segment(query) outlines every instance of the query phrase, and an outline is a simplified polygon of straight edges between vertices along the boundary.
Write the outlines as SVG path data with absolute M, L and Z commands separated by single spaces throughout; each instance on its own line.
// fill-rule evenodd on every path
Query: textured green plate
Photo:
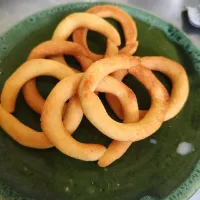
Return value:
M 0 130 L 0 189 L 1 199 L 14 200 L 30 199 L 45 200 L 66 200 L 77 199 L 96 200 L 100 199 L 111 200 L 115 199 L 128 200 L 148 199 L 169 200 L 187 200 L 200 186 L 200 163 L 198 163 L 200 156 L 200 149 L 198 148 L 200 143 L 200 122 L 199 124 L 200 114 L 199 110 L 200 104 L 200 82 L 199 78 L 200 66 L 200 53 L 192 44 L 185 35 L 176 28 L 160 19 L 150 14 L 130 6 L 122 5 L 117 5 L 133 16 L 137 24 L 139 36 L 139 47 L 136 54 L 140 56 L 151 55 L 158 55 L 165 56 L 181 63 L 187 71 L 190 83 L 190 96 L 183 110 L 173 119 L 164 123 L 162 127 L 153 137 L 157 139 L 158 144 L 154 145 L 149 142 L 149 137 L 145 140 L 135 143 L 121 159 L 106 169 L 99 168 L 96 163 L 84 162 L 67 157 L 54 148 L 47 150 L 33 150 L 19 145 L 14 141 L 2 130 Z M 2 88 L 5 81 L 18 66 L 24 62 L 31 49 L 41 42 L 51 38 L 53 31 L 60 20 L 72 12 L 83 11 L 97 3 L 75 3 L 61 6 L 46 10 L 29 17 L 15 26 L 0 38 L 0 87 Z M 95 142 L 108 145 L 110 141 L 96 130 L 85 118 L 81 124 L 75 136 L 78 140 L 88 142 Z M 28 125 L 38 130 L 40 129 L 39 116 L 29 109 L 25 103 L 21 94 L 18 99 L 15 115 L 22 121 Z M 148 108 L 149 104 L 149 97 L 145 89 L 133 78 L 128 76 L 125 81 L 137 94 L 141 108 Z M 96 51 L 103 52 L 105 49 L 105 38 L 95 33 L 90 32 L 88 39 L 90 47 Z M 38 87 L 45 97 L 56 82 L 54 79 L 42 77 L 38 79 Z M 186 156 L 181 156 L 176 153 L 177 145 L 183 141 L 192 142 L 195 148 L 194 152 Z M 156 74 L 170 90 L 170 82 L 164 76 Z M 120 26 L 115 22 L 108 20 L 112 23 L 122 32 Z M 75 61 L 68 57 L 69 62 L 78 67 Z M 115 117 L 111 111 L 108 112 Z M 103 94 L 100 98 L 104 99 Z

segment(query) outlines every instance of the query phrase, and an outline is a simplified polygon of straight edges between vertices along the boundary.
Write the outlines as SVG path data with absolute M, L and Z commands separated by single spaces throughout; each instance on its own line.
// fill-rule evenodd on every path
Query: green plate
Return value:
M 184 34 L 175 27 L 152 15 L 129 5 L 115 4 L 130 14 L 135 20 L 138 28 L 139 38 L 139 47 L 135 55 L 142 56 L 165 56 L 182 64 L 188 73 L 190 84 L 190 93 L 189 98 L 183 110 L 173 119 L 165 123 L 153 136 L 158 142 L 155 146 L 149 142 L 149 138 L 133 144 L 126 154 L 119 160 L 105 169 L 98 167 L 97 162 L 84 162 L 67 157 L 54 148 L 47 150 L 36 150 L 23 147 L 11 139 L 4 131 L 0 129 L 0 189 L 1 199 L 14 200 L 34 199 L 39 200 L 67 200 L 76 199 L 97 200 L 101 199 L 110 200 L 118 199 L 125 200 L 154 200 L 187 200 L 200 186 L 200 151 L 199 147 L 200 141 L 199 135 L 200 131 L 200 82 L 199 78 L 200 66 L 200 53 Z M 99 3 L 77 3 L 60 6 L 37 13 L 27 18 L 16 25 L 0 38 L 0 87 L 2 88 L 6 80 L 18 66 L 24 62 L 33 47 L 43 41 L 50 39 L 55 28 L 61 19 L 71 13 L 84 11 L 90 7 Z M 76 140 L 87 142 L 94 142 L 108 145 L 111 141 L 100 133 L 84 118 L 75 135 Z M 15 114 L 21 121 L 33 128 L 40 130 L 39 116 L 28 108 L 20 93 Z M 132 77 L 128 76 L 124 81 L 137 93 L 140 108 L 148 108 L 150 103 L 146 90 Z M 90 48 L 97 52 L 105 52 L 105 38 L 95 33 L 90 32 L 88 38 Z M 56 83 L 55 79 L 42 77 L 38 79 L 38 88 L 45 97 Z M 195 151 L 185 156 L 177 155 L 176 150 L 179 143 L 185 141 L 194 144 Z M 171 86 L 169 80 L 160 74 L 156 74 L 169 90 Z M 79 67 L 72 58 L 66 58 L 74 67 Z M 122 33 L 120 25 L 109 19 L 118 29 Z M 101 97 L 106 107 L 108 107 L 102 93 Z M 112 112 L 108 109 L 112 117 L 116 118 Z

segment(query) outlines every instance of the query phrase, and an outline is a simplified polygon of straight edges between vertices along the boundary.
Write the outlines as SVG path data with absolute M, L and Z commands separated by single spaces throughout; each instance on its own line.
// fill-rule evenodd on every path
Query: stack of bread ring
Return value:
M 54 146 L 63 153 L 71 157 L 84 161 L 98 161 L 99 167 L 105 167 L 121 157 L 125 153 L 132 143 L 149 137 L 159 129 L 164 121 L 168 120 L 176 116 L 183 107 L 188 97 L 189 89 L 188 77 L 184 68 L 179 64 L 167 58 L 155 56 L 149 57 L 139 57 L 133 56 L 138 47 L 137 34 L 137 28 L 135 23 L 131 16 L 119 8 L 111 5 L 99 5 L 89 9 L 83 13 L 74 13 L 69 15 L 60 22 L 53 33 L 52 40 L 46 41 L 35 47 L 30 53 L 26 62 L 21 65 L 7 80 L 4 85 L 1 95 L 0 114 L 0 125 L 12 138 L 20 144 L 30 148 L 44 149 L 49 148 Z M 83 115 L 102 133 L 113 140 L 107 148 L 99 144 L 91 144 L 81 143 L 75 140 L 72 136 L 73 132 L 77 129 L 82 119 Z M 43 132 L 38 132 L 21 123 L 13 114 L 18 94 L 21 88 L 26 102 L 36 113 L 41 114 L 41 127 Z M 133 91 L 122 82 L 123 79 L 128 73 L 134 76 L 145 86 L 149 93 L 151 98 L 151 105 L 149 110 L 139 110 L 136 96 Z M 88 30 L 96 31 L 104 35 L 107 39 L 107 47 L 105 55 L 99 55 L 90 51 L 87 44 L 87 34 Z M 41 96 L 36 87 L 36 76 L 52 76 L 60 80 L 53 89 L 46 100 Z M 106 93 L 106 98 L 109 104 L 117 116 L 124 121 L 122 123 L 116 122 L 107 113 L 101 101 L 98 96 L 98 92 L 102 92 Z M 123 48 L 117 49 L 121 42 L 120 36 L 117 30 L 103 18 L 112 18 L 120 23 L 124 32 L 125 44 Z M 155 76 L 152 71 L 159 71 L 168 77 L 172 83 L 172 90 L 170 96 L 164 86 Z M 67 64 L 63 56 L 70 55 L 75 57 L 80 63 L 82 67 L 82 72 L 76 70 Z M 71 34 L 73 35 L 73 42 L 67 41 Z

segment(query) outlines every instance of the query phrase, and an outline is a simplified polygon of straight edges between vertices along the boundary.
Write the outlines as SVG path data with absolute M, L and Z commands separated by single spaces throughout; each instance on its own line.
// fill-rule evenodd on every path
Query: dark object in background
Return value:
M 195 7 L 186 6 L 188 7 L 186 7 L 188 15 L 189 21 L 192 25 L 198 28 L 200 28 L 200 4 Z

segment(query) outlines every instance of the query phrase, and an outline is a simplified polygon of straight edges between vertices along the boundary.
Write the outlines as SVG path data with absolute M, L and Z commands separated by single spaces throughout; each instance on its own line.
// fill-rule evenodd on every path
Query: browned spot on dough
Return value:
M 89 75 L 89 76 L 85 82 L 83 88 L 85 91 L 90 90 L 91 87 L 94 81 L 94 76 L 93 75 Z

